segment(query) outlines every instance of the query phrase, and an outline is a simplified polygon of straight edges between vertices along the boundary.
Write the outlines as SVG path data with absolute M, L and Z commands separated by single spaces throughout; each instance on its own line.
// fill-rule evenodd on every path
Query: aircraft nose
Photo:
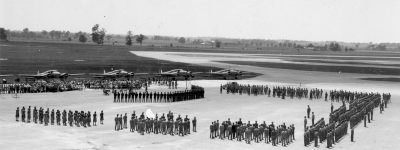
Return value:
M 53 72 L 53 74 L 58 75 L 62 74 L 59 72 Z

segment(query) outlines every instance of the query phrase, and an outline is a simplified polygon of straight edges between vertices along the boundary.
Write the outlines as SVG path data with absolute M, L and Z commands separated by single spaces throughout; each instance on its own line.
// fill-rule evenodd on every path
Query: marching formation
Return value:
M 130 117 L 129 124 L 130 132 L 134 132 L 136 131 L 142 135 L 145 133 L 151 134 L 150 133 L 167 135 L 168 134 L 172 136 L 174 135 L 183 136 L 190 134 L 190 120 L 187 115 L 183 119 L 179 114 L 174 122 L 174 114 L 170 111 L 165 117 L 164 113 L 159 119 L 157 113 L 154 118 L 145 117 L 144 112 L 140 116 L 136 116 L 135 110 Z M 129 128 L 128 127 L 128 117 L 126 112 L 125 116 L 117 114 L 117 116 L 115 119 L 115 130 L 117 131 Z M 196 116 L 192 121 L 192 131 L 196 133 L 196 127 L 197 123 Z
M 204 88 L 199 86 L 192 85 L 191 89 L 189 90 L 182 91 L 166 92 L 148 92 L 146 91 L 142 93 L 141 91 L 137 92 L 132 91 L 132 90 L 128 91 L 124 90 L 126 91 L 121 90 L 119 91 L 115 90 L 113 91 L 114 95 L 114 103 L 117 102 L 122 103 L 122 102 L 126 103 L 130 102 L 137 103 L 148 103 L 175 102 L 191 100 L 199 99 L 204 98 Z
M 271 96 L 280 98 L 284 99 L 288 96 L 292 99 L 295 97 L 299 99 L 304 98 L 308 98 L 308 94 L 309 92 L 310 100 L 314 99 L 318 99 L 322 98 L 323 93 L 323 89 L 311 89 L 310 91 L 306 88 L 302 88 L 298 87 L 298 88 L 291 87 L 275 86 L 271 88 L 270 88 L 266 85 L 245 85 L 239 84 L 236 82 L 228 82 L 227 84 L 223 85 L 220 86 L 220 92 L 222 95 L 222 91 L 225 90 L 227 94 L 232 93 L 232 94 L 239 93 L 240 95 L 244 94 L 257 96 L 258 95 L 265 95 L 269 97 Z
M 384 108 L 387 108 L 387 104 L 390 100 L 390 94 L 383 94 L 382 99 L 380 93 L 366 93 L 338 92 L 339 97 L 334 95 L 332 99 L 343 102 L 342 106 L 334 110 L 332 105 L 328 124 L 325 124 L 324 118 L 321 118 L 318 122 L 314 123 L 309 127 L 306 126 L 307 122 L 305 115 L 305 123 L 304 144 L 305 146 L 309 145 L 313 140 L 316 148 L 318 145 L 318 138 L 320 143 L 327 140 L 327 148 L 331 148 L 333 143 L 334 144 L 340 141 L 348 132 L 349 126 L 351 130 L 351 141 L 354 141 L 354 130 L 357 126 L 363 119 L 364 123 L 364 127 L 367 127 L 367 122 L 370 123 L 373 118 L 373 112 L 375 107 L 380 107 L 381 113 Z M 345 102 L 349 102 L 348 108 L 347 110 Z M 308 108 L 307 113 L 310 113 L 310 108 Z
M 247 144 L 250 144 L 253 139 L 257 143 L 264 141 L 264 143 L 270 143 L 274 146 L 280 143 L 284 146 L 286 146 L 291 143 L 295 140 L 294 136 L 295 128 L 293 124 L 288 127 L 285 124 L 279 125 L 275 128 L 273 121 L 270 125 L 266 125 L 265 120 L 262 124 L 258 124 L 256 120 L 252 125 L 249 120 L 247 124 L 242 122 L 240 117 L 239 121 L 234 122 L 229 119 L 225 121 L 223 121 L 220 126 L 219 120 L 213 122 L 210 126 L 210 138 L 214 139 L 215 137 L 219 136 L 219 139 L 224 139 L 226 138 L 231 140 L 235 139 L 239 141 L 245 140 Z
M 58 109 L 55 113 L 53 108 L 51 112 L 50 111 L 48 107 L 46 111 L 41 107 L 40 107 L 38 111 L 35 106 L 32 111 L 32 120 L 33 122 L 43 124 L 48 127 L 49 123 L 53 126 L 55 122 L 57 125 L 61 125 L 61 120 L 63 126 L 67 126 L 67 124 L 71 126 L 72 127 L 74 123 L 77 127 L 78 127 L 82 126 L 86 128 L 91 126 L 91 122 L 93 121 L 93 126 L 97 126 L 97 115 L 95 111 L 93 115 L 93 120 L 89 110 L 86 114 L 84 111 L 79 112 L 79 111 L 72 112 L 70 109 L 67 113 L 65 109 L 62 113 Z M 23 122 L 30 123 L 31 121 L 31 106 L 29 106 L 26 111 L 24 106 L 20 111 L 18 106 L 16 112 L 16 121 L 19 121 L 20 114 L 21 112 L 21 121 Z M 100 117 L 100 124 L 103 124 L 104 116 L 103 110 L 102 112 L 101 110 Z

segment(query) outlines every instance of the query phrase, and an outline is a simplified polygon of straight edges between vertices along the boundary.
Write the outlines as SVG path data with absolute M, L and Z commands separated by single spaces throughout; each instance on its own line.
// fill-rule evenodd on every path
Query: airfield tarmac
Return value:
M 306 114 L 307 104 L 315 112 L 317 120 L 322 117 L 328 119 L 331 103 L 320 99 L 311 101 L 307 99 L 281 99 L 263 96 L 233 95 L 219 92 L 219 85 L 231 81 L 236 81 L 240 84 L 250 84 L 274 86 L 306 87 L 311 88 L 321 88 L 325 91 L 332 89 L 368 92 L 390 92 L 393 100 L 383 114 L 379 114 L 379 110 L 375 108 L 374 119 L 365 129 L 361 123 L 355 130 L 355 142 L 350 142 L 350 134 L 346 135 L 340 142 L 334 145 L 334 149 L 398 149 L 400 140 L 399 135 L 400 112 L 399 92 L 400 88 L 399 83 L 358 80 L 359 77 L 389 77 L 381 75 L 337 73 L 323 72 L 301 71 L 228 64 L 209 61 L 219 59 L 214 57 L 188 57 L 176 55 L 168 55 L 164 52 L 135 52 L 133 54 L 164 60 L 175 61 L 224 68 L 230 68 L 264 74 L 250 80 L 196 80 L 189 83 L 205 87 L 205 99 L 174 103 L 112 103 L 112 96 L 103 96 L 101 90 L 90 90 L 54 93 L 21 94 L 19 99 L 14 99 L 9 95 L 2 95 L 0 110 L 0 146 L 4 149 L 285 149 L 281 146 L 274 147 L 270 144 L 256 143 L 247 144 L 235 141 L 214 139 L 209 139 L 209 126 L 212 121 L 218 120 L 223 121 L 230 117 L 232 121 L 236 121 L 240 118 L 245 122 L 249 121 L 253 124 L 256 119 L 260 124 L 263 120 L 270 124 L 272 120 L 276 126 L 284 122 L 288 125 L 293 123 L 296 128 L 295 136 L 296 140 L 286 148 L 293 149 L 316 149 L 312 146 L 303 147 L 303 118 Z M 137 114 L 145 111 L 150 109 L 159 115 L 172 111 L 176 115 L 188 115 L 192 120 L 194 116 L 198 119 L 197 132 L 184 137 L 165 135 L 147 134 L 143 136 L 136 133 L 131 133 L 127 130 L 115 131 L 113 118 L 118 114 L 128 113 L 129 116 L 135 110 Z M 24 106 L 34 106 L 55 109 L 77 110 L 90 111 L 99 113 L 102 109 L 105 114 L 105 124 L 89 128 L 62 126 L 44 126 L 40 124 L 15 122 L 15 108 Z M 168 91 L 166 86 L 150 86 L 149 91 Z M 179 81 L 179 90 L 185 90 L 185 81 Z M 323 142 L 319 149 L 326 149 L 326 142 Z M 339 107 L 341 103 L 334 103 L 335 108 Z

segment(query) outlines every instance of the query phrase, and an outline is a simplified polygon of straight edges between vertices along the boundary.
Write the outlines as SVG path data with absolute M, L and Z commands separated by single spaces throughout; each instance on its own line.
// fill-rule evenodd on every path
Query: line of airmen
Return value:
M 239 93 L 240 95 L 245 94 L 257 96 L 258 95 L 268 95 L 268 97 L 272 96 L 280 98 L 285 99 L 286 96 L 289 96 L 292 100 L 295 96 L 299 99 L 304 98 L 308 98 L 309 89 L 305 88 L 296 87 L 298 88 L 291 87 L 277 86 L 273 86 L 272 90 L 266 85 L 251 85 L 239 84 L 236 82 L 229 82 L 223 86 L 221 83 L 220 90 L 221 95 L 224 89 L 226 90 L 227 94 L 232 93 L 232 94 Z M 322 98 L 323 93 L 323 89 L 311 89 L 310 92 L 310 99 L 317 98 Z
M 174 120 L 173 113 L 169 112 L 166 117 L 164 114 L 158 120 L 158 114 L 156 114 L 155 118 L 145 118 L 145 116 L 143 112 L 138 119 L 138 116 L 136 116 L 135 111 L 134 111 L 129 122 L 130 128 L 130 132 L 132 132 L 136 131 L 142 135 L 144 135 L 144 133 L 149 133 L 153 132 L 155 134 L 162 134 L 167 135 L 165 134 L 175 135 L 175 134 L 183 136 L 189 134 L 190 134 L 190 120 L 186 114 L 186 118 L 181 119 L 180 114 L 176 119 L 176 121 L 172 121 Z M 125 116 L 119 115 L 115 118 L 115 130 L 123 130 L 123 128 L 128 128 L 127 123 L 128 122 L 127 118 L 128 118 L 126 113 L 125 112 Z M 192 119 L 193 132 L 196 132 L 197 120 L 195 116 L 193 120 Z
M 214 139 L 215 137 L 219 136 L 219 139 L 223 139 L 226 137 L 231 140 L 236 138 L 237 141 L 245 140 L 249 144 L 253 140 L 257 143 L 264 140 L 266 144 L 267 143 L 272 143 L 273 147 L 280 143 L 284 146 L 288 145 L 289 143 L 293 142 L 295 129 L 294 124 L 286 127 L 285 123 L 276 127 L 272 122 L 268 127 L 265 122 L 259 125 L 256 120 L 254 124 L 250 124 L 250 120 L 246 125 L 246 123 L 242 123 L 241 118 L 235 123 L 230 121 L 229 117 L 228 120 L 223 122 L 219 126 L 219 120 L 213 122 L 210 126 L 210 138 Z
M 77 127 L 80 125 L 85 127 L 88 126 L 90 127 L 91 120 L 91 116 L 90 111 L 87 113 L 75 111 L 74 114 L 71 110 L 67 113 L 65 109 L 62 113 L 58 109 L 55 113 L 53 108 L 50 114 L 50 111 L 48 107 L 46 111 L 44 111 L 41 106 L 38 111 L 35 106 L 32 112 L 33 117 L 32 120 L 33 122 L 38 123 L 38 119 L 40 124 L 44 124 L 46 127 L 50 122 L 53 126 L 55 122 L 57 125 L 61 125 L 61 120 L 63 125 L 63 126 L 67 126 L 67 121 L 71 127 L 72 126 L 74 122 Z M 24 122 L 30 123 L 31 117 L 31 106 L 29 106 L 26 112 L 24 106 L 21 110 L 21 121 Z M 93 117 L 93 125 L 96 126 L 97 124 L 97 116 L 96 112 L 94 112 Z M 19 107 L 17 107 L 16 114 L 16 121 L 19 121 L 20 112 Z M 100 124 L 103 124 L 104 116 L 103 110 L 102 112 L 101 110 L 100 117 Z
M 200 88 L 202 89 L 195 89 L 182 91 L 166 92 L 153 92 L 155 93 L 149 92 L 142 92 L 144 93 L 138 92 L 120 92 L 114 91 L 114 102 L 122 102 L 149 103 L 172 102 L 191 100 L 204 98 L 204 89 Z

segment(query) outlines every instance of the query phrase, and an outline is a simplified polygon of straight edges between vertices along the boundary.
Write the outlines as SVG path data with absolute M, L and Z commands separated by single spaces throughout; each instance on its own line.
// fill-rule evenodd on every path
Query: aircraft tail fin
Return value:
M 209 71 L 212 73 L 212 70 Z
M 38 74 L 40 74 L 39 69 L 37 73 Z
M 105 75 L 105 73 L 107 72 L 104 70 L 103 70 Z
M 160 73 L 162 73 L 162 70 L 160 68 Z

